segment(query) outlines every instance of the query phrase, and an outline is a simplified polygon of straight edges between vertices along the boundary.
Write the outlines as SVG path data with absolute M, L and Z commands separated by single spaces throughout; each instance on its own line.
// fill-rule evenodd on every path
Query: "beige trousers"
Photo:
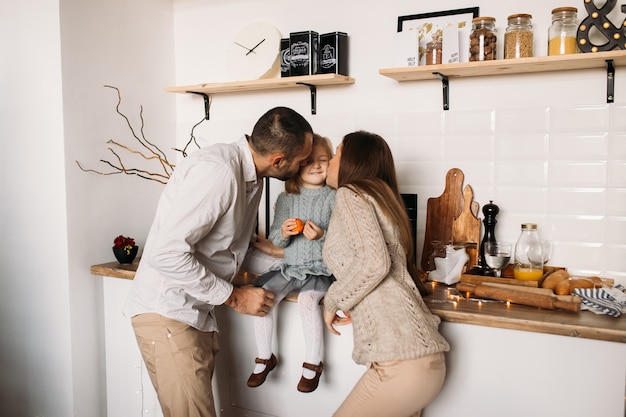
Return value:
M 212 386 L 212 379 L 215 362 L 215 356 L 219 350 L 219 344 L 216 332 L 202 332 L 184 323 L 152 313 L 136 315 L 131 321 L 142 356 L 159 399 L 164 417 L 216 417 Z
M 445 358 L 443 353 L 439 353 L 413 360 L 370 363 L 366 372 L 357 383 L 351 392 L 332 417 L 419 417 L 423 408 L 437 395 L 442 388 L 446 373 Z

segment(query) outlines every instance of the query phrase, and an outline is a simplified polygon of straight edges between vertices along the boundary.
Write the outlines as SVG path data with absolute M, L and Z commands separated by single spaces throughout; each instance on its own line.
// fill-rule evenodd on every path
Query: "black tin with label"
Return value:
M 280 56 L 281 62 L 281 77 L 290 77 L 290 38 L 282 38 L 281 41 L 281 52 Z
M 319 33 L 312 31 L 304 31 L 300 32 L 290 33 L 290 76 L 307 75 L 312 75 L 317 72 L 318 60 L 318 55 Z
M 348 76 L 348 35 L 343 32 L 333 32 L 320 35 L 320 41 L 318 54 L 319 60 L 319 67 L 317 73 L 334 73 Z

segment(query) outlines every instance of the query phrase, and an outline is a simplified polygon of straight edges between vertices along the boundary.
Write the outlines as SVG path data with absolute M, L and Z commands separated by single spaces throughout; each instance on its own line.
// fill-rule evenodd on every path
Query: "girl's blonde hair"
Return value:
M 328 138 L 322 136 L 314 132 L 313 137 L 312 147 L 319 146 L 323 146 L 330 160 L 333 156 L 333 148 L 331 142 Z M 300 172 L 298 174 L 285 181 L 285 192 L 295 194 L 299 194 L 302 183 Z M 311 162 L 310 158 L 307 162 L 307 167 Z

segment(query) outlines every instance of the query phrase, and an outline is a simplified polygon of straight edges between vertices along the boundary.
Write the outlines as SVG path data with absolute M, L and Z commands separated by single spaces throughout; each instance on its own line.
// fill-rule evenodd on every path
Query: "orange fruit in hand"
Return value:
M 296 225 L 293 229 L 290 230 L 293 232 L 300 233 L 303 231 L 304 227 L 304 222 L 300 219 L 295 219 Z

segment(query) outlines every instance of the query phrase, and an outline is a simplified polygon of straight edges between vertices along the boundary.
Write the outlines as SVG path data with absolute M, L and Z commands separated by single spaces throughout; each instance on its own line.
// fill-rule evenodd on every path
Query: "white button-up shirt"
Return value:
M 213 306 L 223 304 L 233 291 L 231 282 L 241 266 L 255 229 L 259 204 L 263 187 L 262 178 L 258 178 L 252 156 L 245 137 L 234 143 L 215 145 L 200 149 L 181 161 L 165 188 L 160 200 L 128 298 L 125 310 L 127 316 L 153 312 L 186 323 L 202 331 L 218 331 Z

